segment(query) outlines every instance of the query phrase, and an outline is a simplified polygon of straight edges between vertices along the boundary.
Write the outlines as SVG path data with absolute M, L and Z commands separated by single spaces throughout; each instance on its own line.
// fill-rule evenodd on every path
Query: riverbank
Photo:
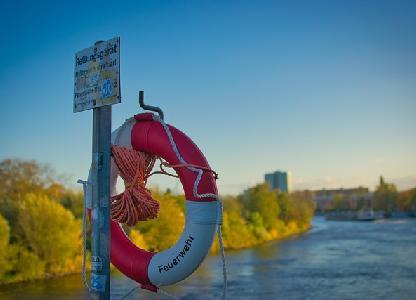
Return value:
M 227 256 L 227 270 L 229 283 L 227 295 L 229 299 L 277 299 L 294 300 L 307 298 L 312 300 L 325 299 L 361 299 L 376 300 L 385 298 L 394 300 L 413 299 L 416 292 L 414 281 L 416 277 L 416 261 L 412 258 L 416 252 L 416 219 L 393 220 L 389 219 L 373 222 L 341 222 L 327 221 L 322 217 L 315 217 L 310 230 L 305 234 L 286 238 L 282 240 L 268 242 L 251 248 L 228 251 Z M 0 287 L 0 300 L 16 300 L 25 299 L 38 300 L 49 299 L 53 300 L 90 299 L 82 284 L 80 275 L 71 275 L 59 278 L 21 283 Z M 209 256 L 191 276 L 179 284 L 164 288 L 170 294 L 187 299 L 199 299 L 203 300 L 220 299 L 222 292 L 222 272 L 220 259 L 216 256 Z M 115 271 L 111 277 L 111 298 L 120 299 L 138 284 Z M 143 299 L 154 300 L 161 299 L 159 295 L 137 288 L 130 299 Z
M 292 226 L 287 227 L 285 231 L 281 232 L 274 231 L 270 234 L 268 239 L 253 241 L 248 245 L 242 246 L 236 247 L 232 245 L 228 245 L 224 248 L 226 252 L 227 251 L 240 250 L 245 250 L 259 246 L 271 242 L 276 242 L 281 241 L 295 237 L 306 233 L 311 229 L 311 225 L 300 227 L 295 224 L 290 225 Z M 62 272 L 58 274 L 45 274 L 41 276 L 29 279 L 14 280 L 8 281 L 0 282 L 0 286 L 14 285 L 23 283 L 28 282 L 34 282 L 48 280 L 55 280 L 64 277 L 74 275 L 81 275 L 80 255 L 78 256 L 75 262 L 80 266 L 79 270 L 75 271 L 73 270 L 69 272 Z M 219 254 L 219 247 L 218 240 L 215 236 L 215 238 L 209 254 L 211 256 L 215 256 Z M 110 268 L 112 273 L 117 274 L 121 274 L 112 264 Z M 90 265 L 91 264 L 87 263 L 87 271 L 90 271 Z M 87 256 L 89 258 L 89 251 Z
M 269 242 L 278 241 L 284 240 L 290 238 L 303 234 L 307 233 L 311 228 L 311 224 L 309 223 L 300 227 L 297 223 L 292 223 L 288 226 L 281 227 L 281 231 L 273 230 L 267 234 L 262 235 L 262 239 L 250 239 L 238 244 L 234 244 L 224 243 L 224 248 L 227 252 L 227 250 L 240 250 L 247 249 L 262 245 Z M 215 239 L 213 245 L 210 250 L 210 254 L 215 255 L 219 253 L 219 248 L 218 239 Z
M 34 162 L 5 160 L 0 165 L 3 181 L 9 181 L 7 188 L 0 187 L 1 200 L 0 205 L 0 284 L 45 278 L 49 278 L 81 271 L 82 220 L 84 204 L 83 194 L 67 188 L 51 179 L 46 180 L 41 167 Z M 271 190 L 265 183 L 248 189 L 244 193 L 237 196 L 222 197 L 223 207 L 223 225 L 222 230 L 225 249 L 239 249 L 251 247 L 270 241 L 301 233 L 308 229 L 315 207 L 311 201 L 298 195 L 283 193 L 277 190 Z M 155 188 L 150 194 L 160 203 L 160 210 L 157 219 L 137 223 L 134 227 L 126 227 L 126 231 L 134 243 L 141 248 L 154 252 L 159 252 L 169 248 L 177 242 L 184 228 L 186 216 L 185 199 L 184 195 L 176 195 L 167 190 L 163 192 Z M 211 253 L 218 253 L 218 244 L 216 240 Z M 29 174 L 22 178 L 20 174 Z
M 382 219 L 386 218 L 387 219 L 398 219 L 411 218 L 415 218 L 416 216 L 415 212 L 406 212 L 398 211 L 388 212 L 380 211 L 363 210 L 359 211 L 330 211 L 323 214 L 327 220 L 340 221 L 373 221 Z

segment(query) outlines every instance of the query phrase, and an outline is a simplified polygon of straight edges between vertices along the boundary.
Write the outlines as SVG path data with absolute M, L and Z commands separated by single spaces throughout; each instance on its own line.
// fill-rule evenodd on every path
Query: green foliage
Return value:
M 78 219 L 82 219 L 84 207 L 84 197 L 82 191 L 64 190 L 61 195 L 59 199 L 59 203 L 67 209 Z
M 63 274 L 80 270 L 81 256 L 81 221 L 83 210 L 83 196 L 81 192 L 68 189 L 56 181 L 51 170 L 32 161 L 12 160 L 5 160 L 0 163 L 0 283 L 11 282 L 40 278 L 53 274 Z M 268 185 L 258 185 L 248 190 L 244 195 L 224 198 L 223 229 L 223 240 L 226 248 L 240 248 L 247 247 L 273 239 L 297 233 L 308 228 L 314 207 L 301 197 L 294 199 L 291 195 L 269 190 Z M 151 194 L 160 202 L 161 208 L 157 220 L 142 222 L 127 230 L 132 241 L 141 248 L 156 251 L 164 250 L 176 243 L 182 233 L 185 221 L 185 199 L 183 195 L 172 195 L 168 189 L 164 194 L 155 189 Z M 218 251 L 218 244 L 216 239 L 212 251 Z
M 50 167 L 36 163 L 35 161 L 27 161 L 16 159 L 6 159 L 0 162 L 0 212 L 7 220 L 10 226 L 11 232 L 11 242 L 17 243 L 22 235 L 21 229 L 18 223 L 19 206 L 26 194 L 30 193 L 37 194 L 44 194 L 48 195 L 50 192 L 49 188 L 54 185 L 53 177 L 57 177 L 51 169 Z
M 328 203 L 324 209 L 326 211 L 332 211 L 371 210 L 382 211 L 388 213 L 395 211 L 412 212 L 416 212 L 416 188 L 410 189 L 406 191 L 398 192 L 396 186 L 393 184 L 386 182 L 382 176 L 380 178 L 379 184 L 373 194 L 373 197 L 369 199 L 367 194 L 366 189 L 361 189 L 361 193 L 355 194 L 354 198 L 351 196 L 338 194 L 333 197 L 332 201 Z M 311 196 L 307 198 L 314 198 Z
M 258 185 L 247 190 L 244 194 L 237 197 L 228 197 L 223 199 L 224 206 L 223 229 L 223 234 L 224 244 L 226 248 L 238 248 L 247 247 L 277 238 L 281 238 L 288 235 L 299 233 L 309 228 L 315 207 L 313 202 L 305 199 L 302 195 L 297 195 L 293 196 L 277 191 L 271 191 L 267 185 Z M 218 246 L 216 244 L 213 250 L 216 251 Z
M 416 188 L 414 188 L 406 192 L 403 196 L 404 198 L 408 198 L 409 200 L 404 202 L 408 203 L 408 205 L 406 208 L 406 210 L 410 211 L 416 211 Z
M 43 190 L 51 180 L 50 176 L 51 172 L 48 167 L 40 165 L 34 161 L 27 161 L 6 159 L 0 162 L 0 197 L 2 200 L 7 199 L 13 199 L 19 202 L 23 194 L 30 192 L 35 193 L 44 191 Z
M 137 246 L 142 249 L 147 249 L 149 248 L 144 238 L 143 234 L 139 231 L 135 229 L 131 229 L 129 235 L 130 240 Z
M 277 195 L 275 191 L 271 191 L 267 184 L 261 184 L 249 189 L 246 193 L 245 197 L 247 198 L 246 207 L 249 213 L 258 212 L 262 218 L 264 227 L 269 230 L 276 228 L 278 217 L 280 213 L 280 208 L 277 201 Z
M 392 184 L 385 182 L 384 178 L 380 176 L 380 182 L 374 193 L 374 209 L 379 210 L 385 211 L 386 212 L 399 211 L 416 212 L 416 187 L 402 192 L 398 192 L 396 186 Z
M 149 221 L 139 222 L 134 228 L 140 231 L 144 236 L 145 243 L 149 246 L 148 250 L 159 251 L 166 249 L 173 245 L 179 238 L 184 227 L 184 211 L 182 206 L 178 204 L 180 198 L 173 196 L 169 193 L 162 194 L 156 190 L 151 194 L 160 204 L 160 211 L 157 219 Z
M 289 204 L 289 208 L 287 217 L 285 219 L 287 223 L 294 222 L 300 225 L 301 227 L 306 228 L 310 226 L 311 221 L 313 217 L 316 206 L 314 202 L 308 198 L 306 198 L 301 194 L 295 194 L 290 197 Z
M 25 246 L 13 244 L 14 245 L 10 245 L 10 260 L 13 267 L 11 271 L 5 279 L 12 282 L 26 280 L 37 279 L 43 277 L 45 274 L 45 262 L 40 259 L 37 255 L 26 248 Z
M 9 245 L 10 229 L 6 219 L 5 220 L 1 214 L 0 217 L 0 279 L 10 268 L 10 263 L 8 259 L 9 253 Z
M 393 212 L 391 211 L 397 210 L 397 206 L 398 194 L 396 187 L 394 184 L 389 184 L 384 181 L 383 177 L 380 177 L 380 183 L 375 192 L 374 193 L 374 209 L 376 210 L 380 210 L 388 212 Z
M 0 283 L 40 278 L 53 274 L 63 274 L 80 270 L 81 255 L 81 221 L 83 210 L 83 196 L 81 192 L 68 189 L 56 181 L 50 169 L 33 161 L 11 160 L 3 160 L 0 164 Z M 222 231 L 225 248 L 240 248 L 252 246 L 263 242 L 302 232 L 309 228 L 315 207 L 308 193 L 297 193 L 289 194 L 270 189 L 266 184 L 253 186 L 238 197 L 224 197 L 223 202 L 224 206 Z M 155 190 L 151 193 L 160 203 L 161 209 L 157 220 L 142 222 L 127 230 L 132 241 L 141 248 L 156 251 L 164 250 L 176 243 L 183 230 L 185 218 L 185 199 L 183 195 L 172 195 L 168 189 L 165 193 Z M 405 211 L 416 211 L 416 188 L 399 193 L 394 185 L 386 183 L 382 177 L 374 195 L 375 209 L 380 209 L 388 212 L 398 209 Z M 351 207 L 352 201 L 347 197 L 336 197 L 331 209 L 342 210 Z M 218 244 L 216 239 L 211 251 L 218 251 Z M 356 209 L 366 205 L 365 200 Z
M 46 271 L 53 273 L 56 268 L 66 264 L 67 260 L 73 259 L 79 251 L 80 247 L 80 242 L 81 230 L 79 221 L 75 220 L 73 215 L 61 205 L 42 195 L 27 194 L 19 208 L 20 209 L 18 221 L 24 233 L 24 244 L 35 253 L 40 259 L 46 263 Z
M 266 241 L 270 239 L 271 239 L 271 237 L 269 233 L 265 227 L 264 224 L 263 218 L 259 212 L 255 211 L 250 213 L 249 212 L 249 216 L 248 220 L 250 228 L 256 239 L 260 241 Z
M 254 237 L 247 221 L 243 216 L 244 212 L 244 208 L 241 202 L 234 198 L 229 197 L 224 199 L 223 228 L 223 234 L 224 246 L 227 248 L 241 248 L 256 243 L 256 238 Z

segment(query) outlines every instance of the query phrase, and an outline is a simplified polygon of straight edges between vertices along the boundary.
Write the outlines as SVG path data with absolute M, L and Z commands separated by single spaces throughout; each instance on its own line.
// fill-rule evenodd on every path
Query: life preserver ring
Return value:
M 174 127 L 166 124 L 157 116 L 150 113 L 142 113 L 134 116 L 112 133 L 112 144 L 150 153 L 162 158 L 172 165 L 185 164 L 198 166 L 202 168 L 186 167 L 179 167 L 175 168 L 184 189 L 186 199 L 186 212 L 185 227 L 180 238 L 176 244 L 169 249 L 156 253 L 150 252 L 139 248 L 130 241 L 119 223 L 111 220 L 111 239 L 110 252 L 111 262 L 125 275 L 141 284 L 145 288 L 156 291 L 157 287 L 176 283 L 184 279 L 194 272 L 207 255 L 217 231 L 217 227 L 221 219 L 222 210 L 218 200 L 216 183 L 213 174 L 202 169 L 209 169 L 208 162 L 202 153 L 189 137 Z M 119 170 L 112 160 L 110 178 L 111 196 L 116 195 L 116 184 Z

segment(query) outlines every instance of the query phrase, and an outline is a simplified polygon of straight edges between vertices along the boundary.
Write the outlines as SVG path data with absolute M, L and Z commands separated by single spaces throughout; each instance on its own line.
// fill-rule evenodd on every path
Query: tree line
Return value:
M 383 177 L 381 176 L 377 187 L 370 197 L 363 195 L 354 200 L 351 196 L 341 195 L 342 194 L 335 195 L 331 202 L 326 205 L 325 210 L 328 211 L 351 211 L 368 210 L 383 211 L 388 215 L 396 211 L 403 212 L 416 212 L 416 188 L 403 191 L 398 191 L 396 185 L 385 181 Z
M 32 161 L 6 159 L 0 162 L 0 284 L 80 272 L 81 268 L 81 244 L 83 205 L 83 195 L 81 191 L 70 189 L 57 181 L 57 175 L 48 167 Z M 291 195 L 270 189 L 265 183 L 252 187 L 236 197 L 228 196 L 223 198 L 224 209 L 223 216 L 223 238 L 226 249 L 248 247 L 268 241 L 303 232 L 309 228 L 314 209 L 314 203 L 298 195 Z M 125 230 L 136 245 L 151 251 L 160 251 L 168 248 L 176 242 L 183 230 L 185 218 L 185 199 L 183 195 L 174 195 L 168 190 L 163 192 L 155 188 L 152 192 L 153 197 L 161 203 L 160 213 L 157 219 L 139 223 L 133 227 L 125 227 Z M 213 253 L 219 250 L 217 240 L 212 247 Z

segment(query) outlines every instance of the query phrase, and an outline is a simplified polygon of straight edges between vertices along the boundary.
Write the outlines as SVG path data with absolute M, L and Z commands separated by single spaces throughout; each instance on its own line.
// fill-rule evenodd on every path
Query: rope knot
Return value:
M 159 210 L 159 203 L 151 197 L 150 190 L 146 188 L 147 179 L 151 174 L 156 158 L 156 157 L 150 154 L 123 147 L 112 145 L 111 148 L 113 158 L 120 172 L 120 175 L 124 181 L 125 189 L 123 193 L 111 197 L 111 218 L 116 221 L 131 226 L 135 225 L 139 221 L 149 220 L 157 217 Z

